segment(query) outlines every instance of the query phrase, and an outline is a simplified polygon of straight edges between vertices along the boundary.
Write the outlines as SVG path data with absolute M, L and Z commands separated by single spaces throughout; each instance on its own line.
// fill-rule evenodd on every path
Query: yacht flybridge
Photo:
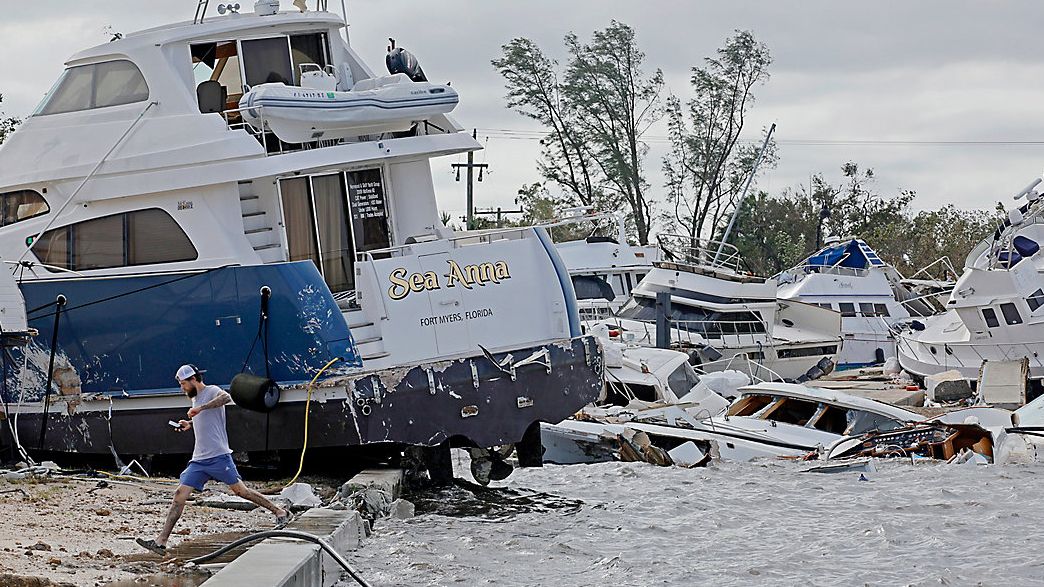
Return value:
M 1028 359 L 1030 379 L 1044 380 L 1044 278 L 1044 258 L 1040 243 L 1044 242 L 1044 201 L 1037 189 L 1043 180 L 1037 179 L 1016 195 L 1016 199 L 1027 198 L 1026 204 L 1009 211 L 1008 217 L 993 234 L 976 245 L 967 256 L 963 273 L 950 294 L 946 312 L 909 324 L 898 336 L 898 356 L 901 366 L 910 373 L 922 377 L 950 370 L 958 370 L 966 380 L 977 380 L 983 361 L 1016 361 Z
M 178 365 L 189 362 L 207 369 L 207 382 L 227 386 L 240 371 L 261 375 L 282 385 L 282 398 L 267 415 L 236 408 L 229 413 L 231 441 L 237 450 L 262 452 L 301 447 L 306 399 L 312 397 L 309 446 L 342 446 L 382 442 L 433 446 L 451 440 L 482 448 L 534 438 L 540 421 L 558 421 L 599 396 L 602 350 L 592 337 L 581 336 L 576 301 L 567 271 L 541 227 L 458 235 L 441 224 L 428 160 L 481 148 L 447 113 L 458 99 L 446 86 L 421 81 L 415 58 L 390 52 L 388 77 L 372 71 L 341 36 L 342 18 L 329 12 L 260 10 L 253 14 L 212 15 L 135 33 L 77 54 L 38 108 L 0 148 L 0 249 L 13 266 L 36 335 L 6 389 L 21 389 L 23 397 L 10 397 L 25 445 L 56 451 L 153 454 L 191 450 L 189 438 L 164 434 L 167 420 L 184 415 L 184 400 L 172 378 Z M 304 384 L 319 376 L 314 398 Z
M 739 370 L 761 380 L 795 379 L 820 376 L 833 368 L 842 344 L 839 313 L 801 301 L 777 299 L 776 279 L 754 276 L 740 270 L 742 261 L 736 248 L 730 244 L 678 236 L 665 236 L 664 261 L 655 262 L 616 317 L 604 321 L 621 336 L 646 345 L 667 346 L 689 352 L 693 364 L 704 371 Z

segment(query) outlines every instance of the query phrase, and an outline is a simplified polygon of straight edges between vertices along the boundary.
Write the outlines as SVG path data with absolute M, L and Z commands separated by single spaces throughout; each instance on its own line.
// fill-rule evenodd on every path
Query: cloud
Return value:
M 689 71 L 714 52 L 735 29 L 749 29 L 770 48 L 774 58 L 771 80 L 761 89 L 749 119 L 751 140 L 773 121 L 777 123 L 781 162 L 761 178 L 758 186 L 773 193 L 807 181 L 810 172 L 838 176 L 840 165 L 849 159 L 876 170 L 881 192 L 916 189 L 915 208 L 932 208 L 951 202 L 966 208 L 984 207 L 1021 187 L 1041 171 L 1044 149 L 1035 145 L 812 145 L 789 142 L 798 139 L 897 140 L 1037 140 L 1044 132 L 1037 105 L 1044 83 L 1044 61 L 1039 56 L 1039 4 L 1033 1 L 977 2 L 970 0 L 880 0 L 874 3 L 821 0 L 647 2 L 635 0 L 531 0 L 526 2 L 406 1 L 351 0 L 348 5 L 352 45 L 379 72 L 389 36 L 415 53 L 432 79 L 452 81 L 462 95 L 456 118 L 467 128 L 535 129 L 533 122 L 504 108 L 502 80 L 488 63 L 513 36 L 533 37 L 551 56 L 563 58 L 562 37 L 571 30 L 584 39 L 614 18 L 634 26 L 650 70 L 662 67 L 672 92 L 687 97 Z M 5 52 L 0 87 L 8 115 L 27 115 L 61 72 L 63 61 L 80 49 L 107 41 L 105 26 L 124 32 L 192 18 L 195 1 L 151 2 L 112 0 L 104 3 L 54 0 L 44 3 L 18 3 L 6 8 L 0 30 Z M 536 163 L 540 148 L 536 140 L 491 138 L 478 158 L 491 164 L 490 173 L 475 191 L 478 206 L 512 206 L 519 185 L 537 180 Z M 447 158 L 431 163 L 441 208 L 463 214 L 464 184 L 455 181 Z M 662 141 L 652 141 L 646 167 L 654 198 L 662 199 Z M 662 124 L 649 133 L 664 136 Z

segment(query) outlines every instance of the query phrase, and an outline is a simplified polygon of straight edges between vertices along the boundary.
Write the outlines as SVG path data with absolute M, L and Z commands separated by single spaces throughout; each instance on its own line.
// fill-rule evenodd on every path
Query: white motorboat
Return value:
M 397 136 L 379 137 L 360 127 L 347 139 L 288 144 L 243 123 L 240 95 L 279 79 L 281 92 L 429 92 L 419 73 L 385 84 L 346 41 L 343 17 L 324 10 L 274 12 L 269 1 L 260 12 L 209 16 L 206 3 L 197 2 L 196 19 L 133 33 L 75 54 L 38 109 L 0 146 L 0 251 L 5 259 L 26 262 L 15 275 L 27 308 L 27 326 L 40 332 L 23 351 L 15 349 L 9 380 L 21 383 L 1 389 L 23 435 L 42 450 L 88 454 L 155 454 L 191 452 L 191 439 L 164 436 L 165 422 L 184 416 L 184 397 L 170 376 L 182 362 L 207 367 L 207 383 L 227 387 L 242 373 L 283 388 L 262 415 L 238 404 L 228 412 L 230 440 L 238 452 L 300 450 L 308 413 L 310 446 L 386 451 L 390 444 L 437 447 L 447 467 L 450 442 L 482 448 L 517 443 L 520 459 L 539 462 L 539 421 L 559 421 L 597 398 L 602 389 L 602 355 L 597 339 L 583 335 L 568 274 L 546 232 L 537 226 L 461 235 L 441 223 L 431 172 L 432 160 L 482 148 L 462 126 L 444 113 Z
M 452 111 L 459 101 L 457 91 L 448 85 L 413 81 L 403 73 L 360 80 L 348 92 L 328 88 L 337 82 L 332 73 L 323 73 L 332 78 L 329 83 L 324 83 L 321 76 L 311 76 L 311 87 L 289 86 L 283 83 L 266 83 L 255 86 L 245 93 L 239 103 L 244 119 L 257 131 L 272 131 L 282 142 L 293 143 L 337 139 L 409 130 L 414 124 Z
M 545 225 L 550 228 L 568 224 L 609 222 L 615 225 L 617 233 L 613 236 L 592 235 L 580 240 L 556 242 L 556 247 L 571 277 L 577 297 L 580 314 L 583 322 L 608 318 L 621 308 L 630 298 L 632 291 L 653 267 L 653 263 L 661 260 L 661 251 L 656 245 L 633 245 L 628 242 L 622 215 L 598 214 L 588 214 Z
M 618 450 L 620 438 L 643 432 L 658 449 L 668 451 L 690 441 L 704 452 L 725 460 L 748 461 L 760 458 L 798 457 L 826 449 L 841 439 L 874 431 L 891 431 L 924 418 L 918 414 L 879 402 L 834 391 L 803 385 L 776 382 L 758 384 L 739 389 L 740 395 L 722 414 L 710 416 L 687 407 L 682 403 L 640 411 L 623 418 L 602 418 L 598 420 L 567 420 L 555 426 L 545 426 L 545 446 L 550 447 L 544 459 L 585 457 L 591 462 L 613 458 Z
M 883 363 L 887 358 L 895 356 L 895 343 L 891 328 L 895 323 L 911 316 L 926 316 L 934 313 L 933 308 L 922 301 L 911 299 L 915 297 L 903 283 L 903 277 L 896 269 L 887 263 L 862 239 L 854 238 L 843 240 L 835 238 L 827 240 L 826 246 L 803 260 L 800 264 L 777 275 L 779 298 L 811 303 L 840 312 L 844 344 L 838 359 L 839 369 L 863 367 Z
M 1019 193 L 1016 198 L 1026 197 L 1029 203 L 1010 211 L 1007 219 L 994 233 L 976 245 L 966 258 L 964 271 L 949 297 L 945 313 L 910 322 L 898 335 L 898 359 L 903 369 L 919 378 L 946 371 L 957 369 L 965 380 L 977 381 L 983 361 L 1016 361 L 1025 358 L 1029 361 L 1029 378 L 1035 380 L 1044 379 L 1044 260 L 1039 243 L 1044 242 L 1044 203 L 1036 189 L 1042 180 L 1037 179 Z
M 688 237 L 664 237 L 676 242 L 666 260 L 657 262 L 632 293 L 632 298 L 607 324 L 621 335 L 630 332 L 638 343 L 650 346 L 667 346 L 687 352 L 695 367 L 707 372 L 734 369 L 746 372 L 755 380 L 795 379 L 819 376 L 833 367 L 842 344 L 840 313 L 798 300 L 778 300 L 776 279 L 753 276 L 740 270 L 741 260 L 735 246 L 698 239 L 693 245 Z M 658 339 L 658 317 L 666 327 Z M 670 308 L 658 306 L 658 300 L 669 301 Z

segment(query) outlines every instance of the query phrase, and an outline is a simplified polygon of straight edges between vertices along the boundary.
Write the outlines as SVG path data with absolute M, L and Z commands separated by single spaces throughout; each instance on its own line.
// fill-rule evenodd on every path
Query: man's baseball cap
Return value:
M 205 373 L 206 370 L 199 369 L 195 366 L 190 364 L 184 364 L 176 371 L 176 380 L 179 382 L 189 379 L 196 375 Z

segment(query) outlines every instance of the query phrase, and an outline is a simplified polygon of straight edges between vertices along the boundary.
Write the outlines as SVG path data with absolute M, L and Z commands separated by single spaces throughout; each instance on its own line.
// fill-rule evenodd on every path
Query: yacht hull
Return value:
M 387 443 L 434 446 L 451 439 L 485 447 L 519 442 L 534 422 L 558 422 L 599 397 L 602 385 L 602 352 L 596 338 L 587 336 L 491 355 L 480 354 L 448 361 L 351 374 L 327 382 L 313 390 L 309 408 L 308 447 L 341 447 Z M 110 449 L 121 454 L 190 454 L 193 444 L 191 435 L 174 433 L 166 421 L 183 419 L 190 403 L 181 393 L 126 395 L 103 393 L 71 403 L 65 398 L 55 398 L 48 415 L 45 443 L 38 447 L 43 411 L 40 401 L 25 405 L 19 412 L 18 435 L 25 447 L 60 453 L 110 454 Z M 302 448 L 308 390 L 301 385 L 285 390 L 277 407 L 266 415 L 232 406 L 226 409 L 230 444 L 235 451 L 272 451 Z M 512 380 L 512 360 L 517 363 L 533 354 L 548 359 L 515 367 Z

